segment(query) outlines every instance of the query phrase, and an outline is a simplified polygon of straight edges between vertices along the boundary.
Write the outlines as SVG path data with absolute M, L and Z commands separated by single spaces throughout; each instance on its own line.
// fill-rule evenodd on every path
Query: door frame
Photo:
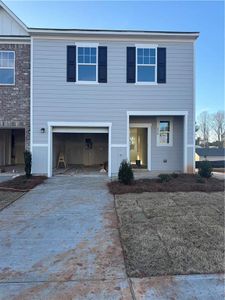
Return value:
M 129 126 L 129 139 L 130 137 L 130 128 L 146 128 L 147 130 L 147 170 L 150 171 L 151 169 L 151 128 L 152 124 L 150 123 L 130 123 Z M 129 147 L 129 154 L 128 159 L 130 162 L 130 144 Z
M 89 128 L 93 128 L 94 132 L 97 128 L 102 128 L 104 127 L 108 129 L 108 176 L 111 177 L 111 133 L 112 123 L 100 122 L 48 122 L 48 177 L 51 177 L 52 175 L 53 152 L 53 132 L 54 134 L 53 128 L 58 127 L 59 127 L 67 129 L 72 128 L 85 128 L 85 127 Z

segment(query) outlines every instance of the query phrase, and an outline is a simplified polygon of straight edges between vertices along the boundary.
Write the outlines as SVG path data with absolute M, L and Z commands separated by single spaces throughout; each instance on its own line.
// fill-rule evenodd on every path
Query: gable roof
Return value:
M 26 34 L 28 35 L 28 31 L 27 27 L 12 11 L 0 0 L 0 12 L 3 19 L 3 21 L 2 19 L 3 24 L 1 24 L 4 33 L 4 22 L 10 27 L 10 26 L 15 28 L 17 29 L 16 36 L 19 30 L 23 35 Z
M 200 156 L 225 156 L 225 148 L 196 148 L 196 153 Z

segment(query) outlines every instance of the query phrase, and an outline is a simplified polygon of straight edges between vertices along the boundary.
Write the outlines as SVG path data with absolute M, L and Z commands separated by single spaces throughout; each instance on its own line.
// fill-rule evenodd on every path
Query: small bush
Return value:
M 174 172 L 174 173 L 171 174 L 172 179 L 173 178 L 177 178 L 178 176 L 178 174 Z
M 161 183 L 168 182 L 172 179 L 171 175 L 169 174 L 159 174 L 158 176 L 160 180 Z
M 119 171 L 118 174 L 118 180 L 124 184 L 127 185 L 131 184 L 134 178 L 133 171 L 130 163 L 129 163 L 125 160 L 123 160 L 120 165 Z
M 32 177 L 31 176 L 31 170 L 32 160 L 32 156 L 30 151 L 26 150 L 24 153 L 25 170 L 25 171 L 27 179 L 28 178 Z
M 199 183 L 205 183 L 205 178 L 202 177 L 198 174 L 196 177 L 196 182 Z
M 210 178 L 212 175 L 212 166 L 210 162 L 206 160 L 204 161 L 203 161 L 200 163 L 198 173 L 201 177 L 206 178 Z

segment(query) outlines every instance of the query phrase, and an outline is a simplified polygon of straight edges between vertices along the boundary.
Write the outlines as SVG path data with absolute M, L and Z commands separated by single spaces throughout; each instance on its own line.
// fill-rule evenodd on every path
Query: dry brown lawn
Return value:
M 129 194 L 115 195 L 115 203 L 119 221 L 121 239 L 124 251 L 127 272 L 130 277 L 141 277 L 171 274 L 212 273 L 223 272 L 224 268 L 223 262 L 224 256 L 224 192 L 218 192 L 214 193 L 194 192 L 187 193 L 183 192 L 172 193 L 159 192 L 155 193 Z

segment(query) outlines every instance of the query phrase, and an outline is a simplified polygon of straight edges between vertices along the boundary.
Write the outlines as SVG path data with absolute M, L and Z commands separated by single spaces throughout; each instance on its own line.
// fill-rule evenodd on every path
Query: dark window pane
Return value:
M 0 84 L 13 84 L 14 82 L 14 70 L 12 69 L 0 69 Z
M 150 54 L 151 56 L 155 56 L 155 49 L 150 49 Z
M 91 53 L 92 57 L 94 54 L 96 57 L 96 48 L 91 48 Z
M 138 50 L 138 56 L 143 56 L 143 50 L 144 49 L 140 48 Z
M 150 57 L 150 64 L 155 64 L 155 57 Z
M 80 56 L 79 54 L 78 59 L 78 63 L 83 63 L 84 61 L 83 60 L 83 56 Z
M 168 121 L 160 121 L 160 131 L 169 131 L 170 129 L 170 122 Z
M 143 64 L 143 56 L 138 56 L 138 64 Z
M 78 50 L 78 55 L 83 55 L 83 50 L 84 48 L 83 47 L 79 47 Z
M 91 56 L 91 63 L 96 63 L 96 56 Z
M 90 56 L 85 55 L 85 59 L 84 62 L 86 63 L 90 63 Z
M 149 64 L 150 62 L 149 57 L 144 57 L 144 64 Z
M 138 82 L 155 82 L 155 67 L 151 66 L 138 66 Z
M 150 51 L 149 50 L 151 49 L 144 49 L 144 56 L 149 56 Z
M 96 66 L 89 66 L 83 65 L 79 65 L 78 68 L 78 80 L 81 81 L 96 81 Z
M 86 46 L 85 51 L 85 55 L 90 55 L 90 48 L 87 48 Z

